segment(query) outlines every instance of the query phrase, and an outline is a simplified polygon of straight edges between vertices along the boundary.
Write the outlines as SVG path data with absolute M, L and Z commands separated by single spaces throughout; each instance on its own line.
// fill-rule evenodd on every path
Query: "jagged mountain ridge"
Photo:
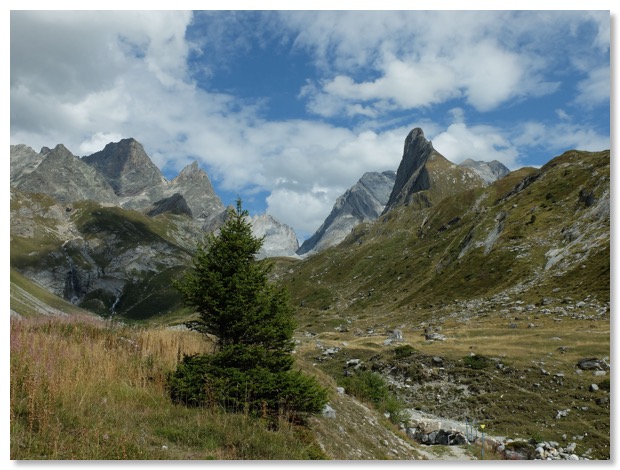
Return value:
M 310 309 L 336 309 L 341 316 L 353 315 L 380 304 L 381 310 L 400 315 L 415 315 L 416 308 L 464 299 L 491 296 L 514 290 L 535 303 L 545 296 L 554 297 L 558 291 L 573 296 L 597 296 L 601 302 L 609 302 L 610 234 L 610 170 L 609 151 L 597 152 L 570 151 L 552 160 L 540 169 L 522 168 L 489 185 L 467 190 L 445 198 L 433 206 L 421 208 L 403 204 L 389 211 L 373 223 L 359 225 L 341 244 L 326 252 L 308 258 L 294 267 L 290 283 L 294 300 Z
M 510 170 L 498 161 L 489 162 L 468 160 L 457 166 L 441 155 L 425 137 L 422 128 L 413 128 L 405 139 L 402 158 L 397 172 L 367 173 L 351 188 L 338 198 L 330 214 L 318 230 L 302 244 L 297 253 L 301 255 L 317 252 L 338 244 L 359 224 L 376 220 L 380 216 L 401 205 L 408 205 L 417 209 L 429 208 L 446 197 L 466 190 L 481 187 L 506 175 Z
M 105 315 L 120 314 L 130 318 L 143 318 L 178 307 L 178 296 L 171 287 L 171 279 L 187 266 L 197 242 L 208 232 L 216 231 L 225 220 L 227 211 L 212 186 L 207 174 L 195 162 L 185 167 L 175 179 L 167 181 L 145 152 L 141 144 L 133 139 L 125 139 L 120 142 L 108 144 L 104 150 L 80 159 L 60 144 L 52 150 L 44 148 L 38 153 L 24 145 L 11 146 L 11 266 L 49 291 L 75 304 Z M 266 238 L 261 257 L 276 256 L 294 256 L 299 244 L 293 230 L 271 218 L 264 218 L 259 225 Z
M 460 163 L 459 165 L 473 170 L 488 183 L 492 183 L 494 181 L 507 175 L 510 171 L 507 167 L 500 162 L 496 160 L 490 162 L 480 161 L 475 161 L 469 158 Z

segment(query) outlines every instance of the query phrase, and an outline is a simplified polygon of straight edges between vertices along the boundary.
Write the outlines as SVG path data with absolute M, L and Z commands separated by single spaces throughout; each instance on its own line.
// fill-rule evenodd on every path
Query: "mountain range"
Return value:
M 226 209 L 215 192 L 207 174 L 195 162 L 187 166 L 170 182 L 164 177 L 135 138 L 105 145 L 103 150 L 82 158 L 76 157 L 60 143 L 54 149 L 44 148 L 39 153 L 24 145 L 11 145 L 11 267 L 56 295 L 103 315 L 120 314 L 129 318 L 147 318 L 177 308 L 179 299 L 170 282 L 189 262 L 197 240 L 218 228 L 225 221 Z M 429 222 L 437 211 L 455 213 L 439 227 L 441 233 L 462 224 L 463 216 L 452 209 L 461 203 L 463 196 L 516 182 L 525 187 L 541 173 L 526 169 L 510 173 L 501 163 L 467 160 L 460 165 L 450 162 L 436 150 L 420 128 L 414 128 L 405 138 L 402 159 L 397 171 L 369 172 L 337 199 L 331 212 L 317 232 L 300 246 L 294 231 L 268 214 L 251 217 L 254 235 L 265 239 L 259 258 L 276 257 L 300 258 L 366 238 L 366 234 L 390 226 L 392 220 L 409 220 L 419 238 L 428 230 Z M 500 213 L 483 244 L 487 253 L 505 229 L 506 219 Z M 462 259 L 472 248 L 473 230 L 456 245 L 462 246 L 456 260 Z M 446 257 L 433 271 L 440 271 L 455 260 Z M 561 252 L 548 263 L 556 264 Z M 481 211 L 473 206 L 466 213 Z M 403 229 L 393 229 L 392 238 Z

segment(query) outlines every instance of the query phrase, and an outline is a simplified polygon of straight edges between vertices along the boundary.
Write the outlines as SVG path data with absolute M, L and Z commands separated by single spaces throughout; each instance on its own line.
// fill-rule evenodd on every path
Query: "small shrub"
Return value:
M 412 346 L 408 345 L 400 345 L 402 346 L 397 346 L 394 350 L 395 359 L 402 359 L 411 356 L 412 354 L 416 352 L 416 351 Z
M 477 370 L 482 370 L 488 368 L 491 364 L 492 361 L 488 358 L 484 356 L 480 355 L 474 355 L 472 356 L 465 356 L 463 359 L 464 364 L 472 369 Z

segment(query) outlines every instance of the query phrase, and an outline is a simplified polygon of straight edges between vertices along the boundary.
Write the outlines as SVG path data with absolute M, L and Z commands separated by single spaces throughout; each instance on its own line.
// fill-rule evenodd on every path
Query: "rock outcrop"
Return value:
M 427 208 L 437 203 L 445 197 L 465 190 L 483 186 L 485 181 L 474 171 L 468 168 L 455 165 L 435 150 L 431 142 L 425 138 L 422 129 L 416 127 L 408 135 L 405 140 L 402 159 L 397 171 L 395 183 L 383 213 L 383 215 L 398 206 L 406 205 L 416 209 Z
M 103 150 L 82 158 L 84 162 L 95 169 L 105 178 L 119 198 L 123 207 L 138 209 L 144 209 L 164 197 L 164 190 L 167 185 L 167 181 L 145 152 L 143 146 L 133 138 L 128 138 L 116 143 L 108 143 Z
M 496 160 L 490 162 L 480 161 L 475 161 L 472 159 L 466 159 L 458 165 L 474 170 L 486 183 L 491 183 L 507 175 L 510 171 L 507 167 L 500 162 Z
M 75 156 L 60 143 L 51 151 L 45 155 L 35 155 L 23 146 L 11 146 L 11 163 L 14 168 L 11 172 L 12 185 L 23 191 L 47 194 L 62 203 L 69 203 L 81 200 L 93 200 L 105 204 L 118 204 L 118 199 L 113 189 L 102 175 Z
M 381 173 L 377 172 L 366 172 L 357 183 L 337 199 L 330 214 L 318 230 L 302 244 L 297 253 L 301 255 L 313 252 L 317 252 L 339 243 L 350 233 L 352 229 L 360 223 L 374 221 L 382 214 L 393 187 L 396 176 L 395 171 L 386 171 Z
M 208 220 L 221 213 L 225 208 L 221 200 L 216 194 L 214 189 L 206 172 L 199 167 L 198 163 L 195 161 L 183 169 L 176 178 L 172 180 L 166 190 L 166 194 L 182 194 L 194 218 L 199 219 Z

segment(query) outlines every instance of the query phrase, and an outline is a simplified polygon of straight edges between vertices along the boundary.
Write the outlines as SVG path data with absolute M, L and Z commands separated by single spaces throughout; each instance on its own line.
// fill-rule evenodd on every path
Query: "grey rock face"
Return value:
M 258 255 L 258 258 L 263 258 L 280 256 L 291 257 L 297 257 L 296 252 L 299 247 L 298 241 L 294 230 L 289 226 L 281 223 L 269 214 L 262 214 L 251 217 L 252 229 L 253 235 L 258 238 L 265 237 L 263 245 Z
M 496 160 L 489 162 L 479 161 L 475 161 L 472 159 L 467 159 L 458 165 L 474 170 L 486 183 L 491 183 L 507 175 L 510 171 L 507 167 L 500 162 Z
M 383 215 L 398 206 L 408 205 L 413 209 L 427 209 L 448 196 L 467 190 L 484 186 L 485 182 L 476 172 L 471 169 L 453 164 L 433 148 L 432 143 L 425 138 L 423 131 L 419 128 L 415 128 L 410 132 L 405 140 L 403 155 L 396 176 L 394 187 L 384 210 Z
M 177 193 L 182 194 L 194 218 L 201 219 L 210 219 L 216 214 L 221 213 L 225 208 L 219 197 L 217 196 L 206 172 L 199 167 L 196 161 L 184 168 L 176 178 L 172 180 L 166 190 L 166 195 Z
M 338 198 L 330 214 L 315 234 L 304 242 L 297 253 L 301 255 L 311 252 L 317 252 L 340 243 L 358 223 L 373 221 L 380 216 L 388 200 L 394 184 L 396 173 L 392 171 L 381 172 L 366 172 L 357 183 Z
M 64 203 L 74 202 L 80 200 L 92 200 L 107 204 L 117 204 L 118 200 L 112 188 L 104 178 L 94 169 L 90 167 L 66 149 L 63 145 L 59 144 L 52 151 L 41 157 L 41 161 L 36 165 L 37 158 L 22 148 L 20 153 L 28 163 L 16 165 L 20 174 L 16 178 L 15 186 L 24 191 L 48 194 L 58 201 Z M 15 160 L 20 160 L 18 155 Z
M 116 143 L 109 143 L 103 150 L 82 158 L 84 162 L 94 168 L 107 180 L 121 200 L 122 206 L 137 209 L 146 208 L 156 201 L 164 197 L 164 189 L 167 183 L 160 171 L 149 158 L 142 145 L 133 138 L 128 138 Z
M 10 150 L 10 180 L 13 185 L 19 182 L 21 178 L 29 174 L 36 169 L 43 159 L 44 155 L 38 153 L 31 148 L 22 144 L 17 145 L 11 145 Z
M 192 218 L 192 212 L 187 203 L 183 195 L 176 193 L 169 197 L 158 201 L 153 204 L 153 208 L 148 211 L 146 215 L 155 216 L 166 212 L 176 214 L 185 214 Z
M 422 129 L 418 128 L 414 128 L 408 135 L 405 140 L 402 160 L 397 171 L 394 186 L 385 208 L 384 213 L 388 211 L 398 203 L 405 202 L 409 195 L 416 192 L 430 188 L 430 182 L 425 165 L 429 157 L 436 152 L 431 142 L 425 138 Z

